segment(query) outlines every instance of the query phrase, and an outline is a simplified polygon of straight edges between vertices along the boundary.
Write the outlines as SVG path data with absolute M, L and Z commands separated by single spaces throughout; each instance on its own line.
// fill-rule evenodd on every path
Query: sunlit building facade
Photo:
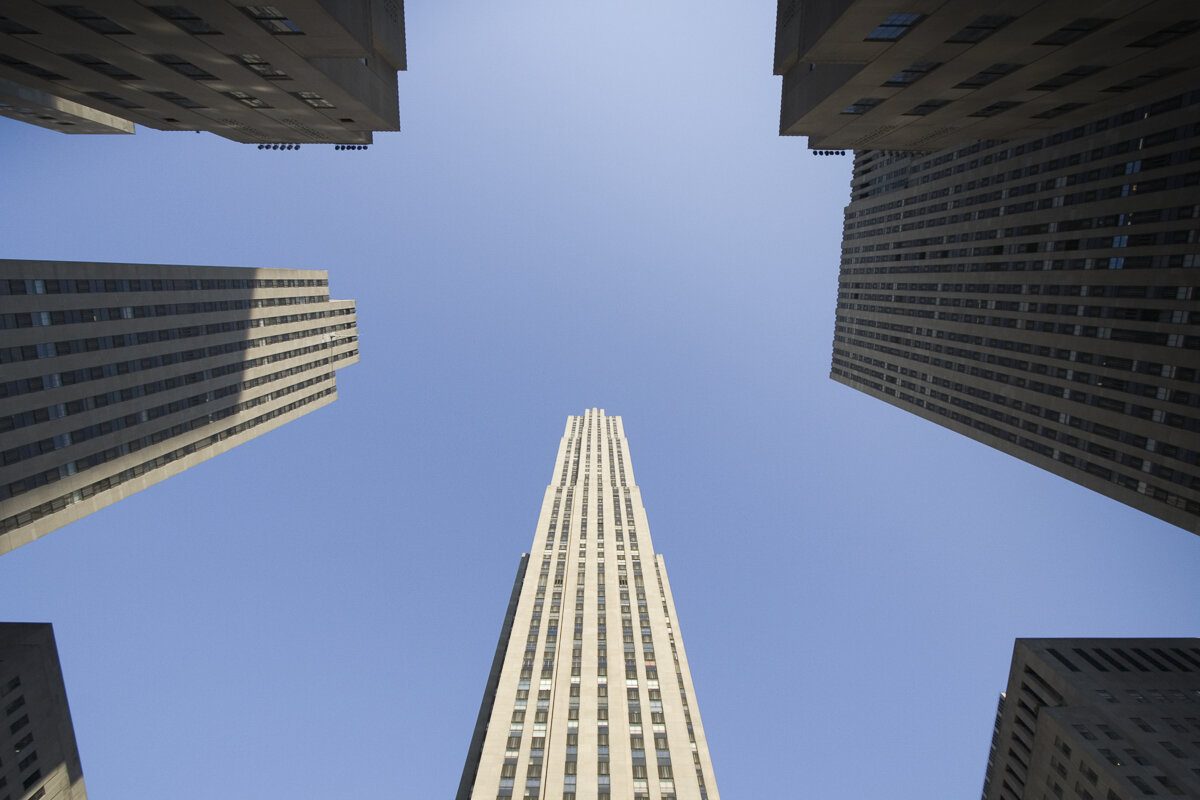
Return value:
M 556 800 L 717 800 L 719 795 L 663 558 L 653 548 L 646 514 L 634 475 L 621 419 L 594 408 L 567 421 L 550 486 L 546 490 L 531 552 L 522 557 L 457 796 L 458 800 L 505 798 L 552 798 Z
M 0 555 L 336 400 L 335 370 L 358 361 L 355 302 L 330 300 L 327 272 L 304 270 L 0 260 Z

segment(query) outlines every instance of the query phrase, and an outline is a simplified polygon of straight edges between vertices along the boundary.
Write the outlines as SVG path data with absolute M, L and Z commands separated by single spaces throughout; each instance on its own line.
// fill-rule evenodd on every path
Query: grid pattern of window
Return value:
M 831 377 L 1195 532 L 1200 522 L 1200 344 L 1200 222 L 1194 189 L 1200 182 L 1200 127 L 1195 118 L 1200 92 L 1191 92 L 1037 139 L 1018 142 L 986 142 L 918 157 L 865 151 L 856 155 L 852 202 L 846 211 Z
M 313 272 L 0 261 L 0 328 L 5 329 L 5 345 L 0 351 L 8 379 L 0 384 L 0 429 L 6 444 L 0 452 L 0 553 L 11 549 L 141 488 L 333 400 L 333 371 L 358 360 L 354 304 L 330 300 L 324 275 Z
M 569 419 L 538 527 L 492 704 L 481 758 L 467 762 L 458 798 L 588 798 L 643 800 L 715 800 L 718 796 L 662 561 L 653 555 L 639 491 L 634 481 L 620 418 L 595 410 Z M 692 765 L 681 773 L 677 764 Z

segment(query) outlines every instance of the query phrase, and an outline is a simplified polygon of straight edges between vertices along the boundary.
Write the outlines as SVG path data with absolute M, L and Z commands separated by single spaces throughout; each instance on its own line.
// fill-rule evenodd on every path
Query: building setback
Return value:
M 334 370 L 358 362 L 355 302 L 331 300 L 325 271 L 0 260 L 0 507 L 0 555 L 337 399 Z
M 844 227 L 831 378 L 1195 533 L 1200 531 L 1200 356 L 1200 91 L 1190 90 L 1047 135 L 1006 142 L 982 142 L 930 154 L 857 152 Z
M 1200 84 L 1200 58 L 1197 54 L 1200 26 L 1194 0 L 1101 0 L 1083 5 L 1077 0 L 1014 0 L 995 7 L 968 0 L 779 0 L 774 68 L 783 78 L 780 130 L 784 135 L 806 135 L 812 148 L 932 151 L 982 140 L 1019 138 L 1048 134 L 1121 110 L 1152 92 L 1161 98 Z
M 664 562 L 654 549 L 620 418 L 596 409 L 569 418 L 536 528 L 532 552 L 522 557 L 456 799 L 561 798 L 565 800 L 719 800 L 718 792 Z
M 373 131 L 399 131 L 396 71 L 406 69 L 403 0 L 283 0 L 275 5 L 248 4 L 242 0 L 187 0 L 187 6 L 150 0 L 91 0 L 91 5 L 64 4 L 49 0 L 5 0 L 0 17 L 0 115 L 68 133 L 132 133 L 132 122 L 160 130 L 209 132 L 243 143 L 371 143 Z
M 86 800 L 86 790 L 52 626 L 47 623 L 0 623 L 0 707 L 3 711 L 0 724 L 0 797 L 16 800 Z
M 1001 697 L 984 780 L 982 800 L 1037 800 L 1069 797 L 1078 800 L 1131 800 L 1151 795 L 1200 798 L 1200 639 L 1018 639 L 1015 645 L 1007 691 Z

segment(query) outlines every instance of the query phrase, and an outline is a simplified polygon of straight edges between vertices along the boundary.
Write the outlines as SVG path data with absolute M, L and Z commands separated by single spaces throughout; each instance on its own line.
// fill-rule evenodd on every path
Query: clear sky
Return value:
M 134 137 L 68 137 L 0 119 L 0 257 L 328 268 L 334 297 L 358 300 L 362 362 L 339 373 L 337 403 L 0 558 L 0 618 L 54 622 L 87 782 L 95 800 L 454 796 L 519 554 L 527 549 L 566 416 L 596 405 L 623 416 L 657 547 L 666 557 L 722 795 L 738 798 L 977 798 L 996 706 L 1016 636 L 1195 635 L 1200 626 L 1200 539 L 828 380 L 842 209 L 848 197 L 849 158 L 810 157 L 802 140 L 776 136 L 780 81 L 771 75 L 774 2 L 614 2 L 408 0 L 409 71 L 400 77 L 403 133 L 380 135 L 371 151 L 262 152 L 205 134 L 140 132 Z

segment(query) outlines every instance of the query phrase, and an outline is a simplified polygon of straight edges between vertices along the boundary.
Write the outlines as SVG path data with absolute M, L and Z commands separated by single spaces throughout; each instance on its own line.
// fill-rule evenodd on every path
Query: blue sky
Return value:
M 339 402 L 0 559 L 0 617 L 54 622 L 89 789 L 98 798 L 451 797 L 461 769 L 519 553 L 527 549 L 566 415 L 597 405 L 624 417 L 657 548 L 665 553 L 722 795 L 731 798 L 974 797 L 980 789 L 997 694 L 1005 685 L 1014 636 L 1195 635 L 1200 542 L 1193 536 L 828 380 L 842 208 L 848 198 L 849 158 L 812 158 L 801 140 L 776 136 L 780 79 L 771 76 L 774 3 L 408 2 L 409 71 L 400 77 L 403 133 L 379 136 L 369 152 L 263 152 L 206 135 L 141 131 L 134 137 L 66 137 L 0 119 L 2 257 L 328 268 L 334 297 L 358 299 L 362 363 L 339 373 Z

